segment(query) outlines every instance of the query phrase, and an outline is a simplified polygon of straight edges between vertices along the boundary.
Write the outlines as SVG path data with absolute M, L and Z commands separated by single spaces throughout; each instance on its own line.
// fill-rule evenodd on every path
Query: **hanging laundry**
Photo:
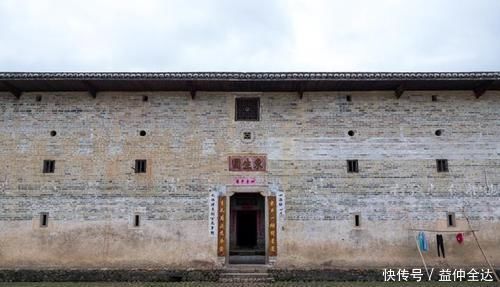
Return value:
M 459 244 L 462 244 L 464 239 L 463 234 L 464 233 L 459 233 L 456 235 L 456 239 Z
M 428 251 L 428 242 L 424 232 L 422 231 L 420 231 L 417 237 L 417 242 L 418 240 L 420 250 L 423 251 Z
M 443 258 L 445 258 L 444 243 L 442 234 L 438 234 L 437 233 L 436 238 L 438 253 L 439 258 L 440 256 L 440 249 L 441 251 Z

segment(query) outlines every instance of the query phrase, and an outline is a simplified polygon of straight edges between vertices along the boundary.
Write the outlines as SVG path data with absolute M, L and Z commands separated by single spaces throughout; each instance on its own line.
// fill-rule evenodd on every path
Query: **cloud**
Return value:
M 493 0 L 381 0 L 377 1 L 363 0 L 342 1 L 328 0 L 227 1 L 97 0 L 2 0 L 0 4 L 0 70 L 5 71 L 372 71 L 500 70 L 500 40 L 497 36 L 500 31 L 500 18 L 495 13 L 500 10 L 500 2 Z
M 294 20 L 295 44 L 294 58 L 298 67 L 305 66 L 309 69 L 329 70 L 366 70 L 370 71 L 381 70 L 385 71 L 446 70 L 493 69 L 500 67 L 500 58 L 495 51 L 500 45 L 499 38 L 494 36 L 500 29 L 500 20 L 493 11 L 500 9 L 499 1 L 445 1 L 441 0 L 401 1 L 349 1 L 350 5 L 345 5 L 343 1 L 324 1 L 314 1 L 315 5 L 310 5 L 310 1 L 294 1 L 290 9 Z

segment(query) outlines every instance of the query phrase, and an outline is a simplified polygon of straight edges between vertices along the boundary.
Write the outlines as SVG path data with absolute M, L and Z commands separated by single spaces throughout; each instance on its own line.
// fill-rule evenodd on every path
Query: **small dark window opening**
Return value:
M 142 100 L 145 102 L 147 102 L 149 98 L 147 97 L 149 96 L 143 96 Z
M 144 130 L 142 130 L 139 132 L 140 136 L 146 136 L 146 131 Z
M 445 159 L 438 159 L 436 160 L 437 168 L 437 172 L 448 172 L 448 161 Z
M 260 121 L 260 98 L 236 98 L 236 121 Z
M 136 215 L 138 214 L 134 215 L 134 227 L 139 227 L 140 225 L 140 215 Z
M 441 136 L 443 132 L 441 129 L 439 129 L 435 131 L 435 135 L 437 136 Z
M 41 102 L 42 98 L 42 96 L 38 95 L 36 97 L 36 101 L 39 102 Z
M 455 214 L 453 213 L 448 213 L 447 215 L 448 223 L 448 227 L 452 227 L 456 226 L 455 218 Z
M 44 213 L 40 213 L 40 227 L 48 227 L 48 216 L 49 214 L 45 212 Z
M 437 101 L 437 95 L 432 95 L 432 101 L 435 102 Z
M 355 221 L 355 227 L 359 227 L 360 225 L 360 215 L 356 214 L 354 217 Z
M 135 173 L 146 173 L 146 166 L 147 160 L 136 160 L 135 163 Z
M 252 133 L 250 132 L 244 132 L 243 135 L 243 139 L 246 140 L 251 140 L 252 138 Z
M 351 173 L 357 173 L 359 172 L 358 167 L 358 160 L 347 160 L 347 164 L 348 172 Z
M 44 160 L 43 163 L 43 173 L 54 173 L 55 169 L 55 160 Z
M 57 135 L 57 132 L 54 130 L 53 129 L 50 133 L 51 136 L 53 137 Z
M 355 132 L 353 130 L 349 130 L 348 133 L 348 135 L 352 137 L 353 135 L 354 137 Z
M 351 95 L 346 95 L 346 100 L 347 102 L 351 102 L 352 100 Z

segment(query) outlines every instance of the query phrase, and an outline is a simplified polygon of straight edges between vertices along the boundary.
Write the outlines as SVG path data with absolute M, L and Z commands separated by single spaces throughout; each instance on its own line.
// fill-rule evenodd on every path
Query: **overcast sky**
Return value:
M 227 1 L 105 0 L 0 0 L 0 71 L 481 71 L 500 70 L 500 0 L 495 0 L 321 0 L 277 0 Z

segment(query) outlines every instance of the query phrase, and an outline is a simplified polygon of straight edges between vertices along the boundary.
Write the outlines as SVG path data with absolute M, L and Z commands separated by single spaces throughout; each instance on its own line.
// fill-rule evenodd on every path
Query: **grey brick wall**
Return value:
M 170 266 L 211 268 L 217 266 L 216 241 L 208 234 L 208 195 L 212 190 L 224 190 L 233 177 L 249 174 L 228 171 L 227 155 L 249 153 L 268 154 L 268 173 L 253 175 L 267 183 L 269 190 L 285 192 L 287 218 L 280 218 L 277 267 L 376 267 L 420 265 L 412 229 L 468 230 L 463 211 L 469 216 L 481 242 L 491 260 L 500 265 L 500 193 L 498 176 L 500 171 L 500 92 L 488 92 L 478 100 L 468 91 L 441 91 L 437 92 L 406 92 L 398 101 L 391 92 L 351 92 L 352 102 L 345 101 L 346 93 L 334 92 L 305 93 L 301 101 L 295 93 L 198 93 L 194 101 L 187 93 L 124 93 L 116 92 L 100 93 L 95 100 L 86 93 L 26 93 L 18 100 L 8 93 L 0 94 L 0 211 L 0 267 L 161 267 Z M 446 261 L 435 256 L 434 233 L 429 233 L 432 250 L 424 255 L 430 264 L 485 266 L 470 233 L 466 233 L 464 245 L 454 241 L 455 232 L 445 233 Z M 236 96 L 261 96 L 261 122 L 234 122 L 234 100 Z M 148 159 L 148 169 L 146 174 L 134 174 L 134 159 Z M 55 174 L 42 174 L 43 159 L 56 159 Z M 359 159 L 359 173 L 349 174 L 346 170 L 346 159 Z M 436 173 L 437 158 L 449 159 L 449 173 Z M 39 228 L 39 212 L 50 212 L 49 228 Z M 131 226 L 131 216 L 137 213 L 143 216 L 143 225 L 137 229 Z M 447 227 L 446 212 L 456 212 L 457 227 Z M 242 131 L 252 131 L 256 138 L 250 142 L 242 141 Z M 360 214 L 362 225 L 357 228 L 353 226 L 353 213 Z M 436 129 L 443 129 L 443 136 L 434 136 Z M 431 101 L 431 95 L 438 95 L 438 102 Z M 142 95 L 149 95 L 149 101 L 143 102 Z M 42 95 L 41 103 L 34 100 L 37 95 Z M 141 129 L 148 133 L 143 137 L 138 134 Z M 49 133 L 53 130 L 58 132 L 53 138 Z M 351 137 L 347 133 L 350 129 L 356 133 Z

